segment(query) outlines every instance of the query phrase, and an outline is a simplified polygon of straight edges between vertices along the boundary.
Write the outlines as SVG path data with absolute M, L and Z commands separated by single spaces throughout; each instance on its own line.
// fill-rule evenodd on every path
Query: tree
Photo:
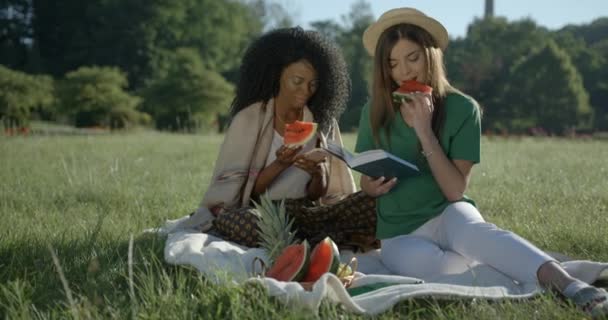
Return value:
M 293 14 L 287 9 L 279 3 L 273 0 L 244 0 L 250 9 L 254 16 L 259 17 L 263 30 L 267 31 L 272 29 L 290 27 L 294 26 Z
M 608 130 L 608 40 L 600 40 L 593 41 L 593 39 L 598 38 L 602 31 L 604 35 L 604 39 L 608 36 L 608 23 L 604 29 L 599 29 L 600 21 L 604 21 L 608 22 L 608 19 L 598 19 L 593 24 L 575 27 L 571 26 L 554 33 L 553 38 L 559 46 L 565 50 L 571 57 L 574 64 L 581 74 L 584 81 L 584 85 L 590 96 L 590 103 L 594 111 L 594 129 L 604 130 Z M 606 49 L 602 49 L 602 43 L 606 43 Z
M 279 3 L 274 0 L 239 0 L 247 6 L 248 15 L 255 18 L 248 20 L 248 28 L 250 32 L 244 40 L 242 50 L 247 47 L 252 39 L 264 32 L 277 28 L 284 28 L 294 26 L 293 14 L 287 9 Z M 232 67 L 220 70 L 216 70 L 228 81 L 232 83 L 238 82 L 240 64 L 236 63 Z M 219 122 L 223 122 L 227 115 L 222 115 Z M 244 51 L 241 51 L 238 56 L 239 62 Z
M 332 20 L 321 20 L 319 21 L 315 21 L 311 23 L 311 27 L 318 32 L 322 34 L 326 37 L 336 42 L 338 41 L 340 36 L 346 31 L 341 25 Z
M 94 0 L 87 1 L 73 0 L 50 1 L 43 0 L 32 0 L 34 11 L 33 29 L 35 42 L 39 46 L 41 59 L 48 72 L 58 77 L 69 71 L 85 65 L 116 66 L 127 73 L 132 88 L 139 89 L 165 75 L 172 52 L 181 47 L 195 47 L 207 68 L 220 72 L 234 68 L 238 64 L 240 55 L 251 37 L 258 34 L 262 27 L 259 17 L 254 16 L 248 6 L 238 1 L 230 0 Z
M 589 98 L 580 75 L 572 63 L 569 56 L 552 41 L 548 41 L 545 47 L 524 59 L 513 67 L 510 81 L 501 98 L 505 101 L 509 101 L 510 107 L 508 114 L 502 114 L 510 118 L 511 129 L 520 130 L 527 129 L 532 126 L 538 126 L 552 133 L 560 134 L 575 128 L 589 128 L 592 118 L 592 111 L 589 105 Z
M 6 128 L 21 127 L 27 127 L 29 122 L 32 111 L 37 108 L 45 109 L 54 104 L 53 83 L 52 78 L 47 76 L 32 76 L 21 72 L 15 71 L 0 65 L 0 118 Z
M 112 67 L 82 67 L 74 71 L 69 72 L 59 86 L 59 92 L 60 106 L 65 114 L 69 116 L 76 127 L 87 127 L 98 126 L 116 129 L 123 128 L 146 121 L 147 116 L 136 110 L 142 99 L 125 92 L 128 85 L 127 77 L 120 69 Z
M 573 33 L 577 38 L 582 38 L 587 44 L 592 45 L 598 42 L 605 40 L 608 33 L 608 17 L 603 17 L 595 20 L 588 24 L 576 25 L 569 25 L 561 29 L 560 31 L 569 32 Z
M 206 69 L 197 51 L 191 48 L 180 48 L 175 52 L 170 68 L 166 77 L 157 81 L 144 90 L 145 102 L 144 109 L 152 115 L 156 122 L 156 127 L 160 129 L 193 131 L 204 125 L 208 125 L 215 119 L 217 113 L 227 109 L 233 94 L 233 86 L 217 73 Z
M 368 84 L 370 80 L 372 62 L 361 42 L 363 33 L 368 26 L 372 23 L 374 19 L 370 4 L 363 0 L 359 0 L 352 5 L 350 11 L 347 15 L 342 17 L 342 25 L 339 25 L 329 20 L 325 21 L 319 21 L 312 23 L 313 28 L 330 38 L 334 39 L 342 50 L 347 64 L 352 83 L 352 91 L 351 98 L 347 104 L 346 109 L 339 122 L 342 130 L 347 131 L 357 129 L 362 107 L 368 99 L 369 95 Z
M 92 52 L 90 45 L 92 32 L 91 27 L 87 24 L 88 20 L 95 26 L 95 20 L 87 11 L 88 3 L 74 0 L 51 1 L 37 0 L 32 0 L 33 13 L 32 28 L 33 41 L 39 46 L 44 71 L 56 77 L 63 76 L 66 71 L 73 70 L 91 61 L 87 58 Z
M 448 75 L 453 84 L 478 100 L 484 111 L 483 128 L 492 129 L 503 128 L 507 125 L 501 122 L 505 119 L 504 114 L 510 112 L 511 100 L 501 100 L 503 88 L 512 82 L 510 78 L 510 68 L 517 61 L 542 45 L 548 34 L 547 30 L 536 25 L 534 21 L 527 19 L 511 22 L 502 16 L 493 18 L 477 19 L 469 25 L 466 38 L 461 40 L 452 41 L 446 52 L 446 63 L 448 70 Z
M 340 121 L 341 126 L 346 130 L 354 130 L 358 125 L 362 108 L 369 98 L 369 85 L 371 78 L 372 60 L 367 52 L 361 43 L 363 33 L 374 20 L 370 4 L 363 0 L 359 0 L 353 4 L 349 13 L 346 17 L 342 17 L 345 23 L 345 29 L 350 31 L 342 33 L 339 39 L 341 45 L 349 68 L 352 84 L 352 95 L 345 112 Z
M 1 2 L 0 9 L 0 64 L 16 70 L 25 70 L 28 65 L 28 58 L 30 54 L 30 50 L 32 37 L 32 30 L 31 25 L 32 9 L 31 0 L 6 0 Z

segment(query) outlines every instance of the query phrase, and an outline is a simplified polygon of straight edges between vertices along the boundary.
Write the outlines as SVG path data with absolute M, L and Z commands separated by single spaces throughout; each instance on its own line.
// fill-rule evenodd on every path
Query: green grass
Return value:
M 140 233 L 143 229 L 161 225 L 165 219 L 181 217 L 196 207 L 207 186 L 222 136 L 176 135 L 147 132 L 127 135 L 20 137 L 0 137 L 0 318 L 104 318 L 181 319 L 199 318 L 234 319 L 302 319 L 315 318 L 308 312 L 286 308 L 258 287 L 222 287 L 212 284 L 190 269 L 168 265 L 163 262 L 164 239 Z M 584 259 L 608 261 L 608 179 L 608 141 L 525 138 L 521 139 L 483 139 L 482 164 L 475 167 L 469 195 L 474 198 L 487 220 L 518 233 L 544 249 L 561 252 Z M 475 319 L 564 319 L 581 316 L 574 308 L 549 294 L 531 301 L 516 303 L 406 301 L 377 317 L 381 319 L 404 318 Z M 319 316 L 325 319 L 360 318 L 328 303 L 323 303 Z M 130 235 L 134 236 L 133 280 L 134 294 L 130 294 L 128 251 Z M 68 299 L 49 248 L 56 254 L 73 298 Z M 345 138 L 349 148 L 354 144 L 354 136 L 350 135 Z

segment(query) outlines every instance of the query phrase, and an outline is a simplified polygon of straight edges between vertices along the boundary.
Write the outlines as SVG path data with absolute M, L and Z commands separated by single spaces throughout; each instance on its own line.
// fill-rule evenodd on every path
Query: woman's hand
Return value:
M 312 177 L 307 186 L 307 195 L 309 199 L 315 201 L 327 193 L 328 170 L 326 164 L 327 155 L 320 153 L 313 152 L 304 154 L 298 155 L 294 164 L 294 166 L 307 172 Z
M 303 170 L 310 174 L 312 176 L 318 175 L 321 176 L 325 176 L 326 167 L 322 164 L 326 162 L 327 156 L 321 157 L 314 157 L 310 156 L 310 158 L 307 154 L 297 155 L 294 164 L 294 166 Z
M 375 179 L 365 175 L 361 175 L 360 182 L 361 188 L 363 192 L 369 196 L 373 197 L 377 197 L 382 195 L 388 192 L 395 186 L 397 182 L 397 178 L 393 178 L 387 181 L 385 177 L 382 177 Z
M 414 128 L 418 135 L 425 133 L 432 132 L 432 119 L 434 107 L 432 101 L 432 97 L 430 94 L 418 93 L 409 94 L 410 101 L 402 100 L 402 103 L 400 107 L 401 114 L 405 122 Z
M 285 145 L 282 145 L 276 152 L 275 154 L 277 163 L 284 167 L 288 167 L 292 165 L 296 160 L 298 154 L 302 148 L 302 146 L 294 147 L 289 147 Z

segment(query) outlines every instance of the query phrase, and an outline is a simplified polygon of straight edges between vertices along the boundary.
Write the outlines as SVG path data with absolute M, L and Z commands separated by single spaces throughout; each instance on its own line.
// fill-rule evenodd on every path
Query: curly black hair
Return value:
M 278 29 L 267 32 L 250 44 L 243 57 L 235 97 L 231 104 L 230 117 L 234 117 L 239 111 L 256 102 L 267 102 L 278 95 L 281 74 L 285 67 L 293 63 L 304 59 L 311 63 L 317 72 L 319 81 L 318 89 L 308 102 L 308 106 L 312 113 L 321 131 L 327 132 L 333 119 L 339 119 L 344 110 L 350 96 L 351 84 L 345 61 L 339 49 L 329 40 L 317 32 L 305 30 L 299 27 Z

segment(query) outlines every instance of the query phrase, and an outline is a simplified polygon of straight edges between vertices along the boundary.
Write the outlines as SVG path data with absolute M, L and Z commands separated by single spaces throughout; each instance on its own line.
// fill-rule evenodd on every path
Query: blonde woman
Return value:
M 527 282 L 536 282 L 557 290 L 572 300 L 584 311 L 595 316 L 608 314 L 607 293 L 570 276 L 557 261 L 521 237 L 486 222 L 477 209 L 474 201 L 465 195 L 473 166 L 480 161 L 480 110 L 475 100 L 451 86 L 444 71 L 443 52 L 448 44 L 448 32 L 438 21 L 413 8 L 397 8 L 385 13 L 364 32 L 363 39 L 364 46 L 373 58 L 373 77 L 371 101 L 363 108 L 356 146 L 357 153 L 380 147 L 422 167 L 422 175 L 402 180 L 361 177 L 360 184 L 364 193 L 377 198 L 377 236 L 381 241 L 383 262 L 393 273 L 425 279 L 447 270 L 466 270 L 471 260 L 487 264 L 516 280 Z M 432 87 L 432 94 L 413 94 L 410 101 L 403 101 L 397 105 L 392 104 L 391 94 L 403 81 L 414 80 Z

